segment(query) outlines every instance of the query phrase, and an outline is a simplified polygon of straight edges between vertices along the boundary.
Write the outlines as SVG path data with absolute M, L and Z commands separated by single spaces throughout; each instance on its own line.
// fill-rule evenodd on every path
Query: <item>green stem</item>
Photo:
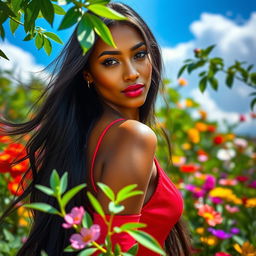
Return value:
M 59 205 L 62 216 L 63 218 L 66 214 L 65 209 L 63 207 L 61 202 L 61 198 L 59 194 L 56 196 L 56 200 L 57 199 Z
M 24 26 L 25 25 L 21 22 L 17 20 L 11 16 L 8 16 L 10 19 L 19 24 Z
M 90 242 L 98 249 L 104 253 L 108 252 L 105 250 L 107 249 L 105 249 L 98 244 L 98 243 L 94 241 Z

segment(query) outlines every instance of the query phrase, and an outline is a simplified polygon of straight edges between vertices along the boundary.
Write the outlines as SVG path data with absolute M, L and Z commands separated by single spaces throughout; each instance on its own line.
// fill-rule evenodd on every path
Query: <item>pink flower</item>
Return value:
M 74 207 L 71 211 L 71 213 L 67 214 L 64 218 L 66 222 L 61 225 L 65 228 L 70 228 L 74 226 L 72 225 L 79 225 L 81 222 L 83 218 L 83 216 L 85 212 L 84 208 L 82 206 L 80 207 Z
M 73 234 L 70 239 L 71 245 L 74 249 L 82 249 L 89 243 L 98 239 L 100 235 L 100 226 L 96 224 L 93 224 L 89 229 L 85 228 L 82 228 L 79 234 Z
M 205 182 L 203 186 L 203 189 L 208 190 L 206 191 L 212 190 L 215 186 L 216 181 L 215 177 L 211 175 L 207 175 Z
M 214 256 L 232 256 L 230 254 L 223 252 L 217 252 L 217 254 L 216 252 Z
M 239 208 L 237 206 L 233 206 L 233 207 L 228 204 L 226 206 L 225 204 L 225 209 L 230 213 L 234 213 L 239 211 Z
M 209 197 L 211 201 L 215 204 L 219 204 L 223 203 L 223 200 L 221 198 L 217 197 Z
M 221 224 L 223 220 L 220 213 L 216 211 L 209 205 L 205 204 L 200 207 L 199 206 L 198 215 L 203 217 L 208 224 L 208 225 L 213 226 L 215 226 L 217 224 Z
M 220 185 L 227 186 L 233 186 L 237 184 L 238 183 L 237 180 L 233 179 L 220 179 L 219 182 Z

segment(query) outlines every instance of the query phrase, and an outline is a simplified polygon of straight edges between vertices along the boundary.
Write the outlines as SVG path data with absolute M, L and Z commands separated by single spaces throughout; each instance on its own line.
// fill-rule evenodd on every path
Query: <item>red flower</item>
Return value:
M 217 252 L 217 254 L 216 252 L 214 256 L 232 256 L 230 254 L 223 252 Z
M 207 130 L 209 132 L 213 132 L 211 133 L 215 132 L 216 128 L 216 126 L 212 125 L 208 125 Z
M 237 176 L 236 179 L 237 181 L 242 182 L 246 182 L 249 178 L 246 176 Z
M 5 153 L 6 152 L 2 152 L 1 154 L 0 152 L 0 173 L 6 173 L 11 171 L 11 167 L 10 163 L 11 157 L 10 155 Z
M 220 136 L 222 135 L 218 135 L 213 138 L 213 142 L 217 145 L 222 144 L 224 141 L 224 137 Z
M 23 191 L 22 186 L 20 184 L 22 178 L 21 176 L 17 176 L 15 179 L 11 180 L 8 184 L 8 188 L 11 194 L 16 195 L 14 196 L 18 196 L 22 195 Z
M 198 165 L 190 164 L 186 164 L 188 165 L 184 165 L 180 166 L 180 171 L 186 173 L 193 173 L 197 171 L 198 171 L 199 167 Z

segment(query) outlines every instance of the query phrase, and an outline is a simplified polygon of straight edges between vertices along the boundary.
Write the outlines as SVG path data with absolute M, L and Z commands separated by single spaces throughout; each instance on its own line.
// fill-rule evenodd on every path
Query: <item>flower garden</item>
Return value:
M 180 93 L 181 87 L 187 85 L 186 80 L 182 78 L 178 82 L 177 88 L 171 85 L 160 93 L 166 97 L 166 104 L 162 104 L 157 113 L 158 122 L 154 128 L 158 136 L 158 143 L 157 156 L 161 165 L 178 187 L 183 195 L 184 201 L 184 217 L 188 223 L 192 238 L 194 255 L 212 255 L 216 256 L 241 255 L 251 256 L 256 255 L 256 162 L 256 146 L 255 139 L 238 136 L 234 133 L 234 127 L 248 120 L 243 116 L 238 117 L 237 124 L 221 131 L 218 122 L 209 122 L 207 114 L 194 99 L 183 99 Z M 24 145 L 29 140 L 29 134 L 20 140 L 16 140 L 7 136 L 0 136 L 0 182 L 1 186 L 0 199 L 1 212 L 7 207 L 14 195 L 22 195 L 22 189 L 19 185 L 22 175 L 29 165 L 27 160 L 14 165 L 10 162 L 23 157 L 25 153 Z M 5 99 L 11 99 L 8 103 L 1 100 L 0 105 L 1 113 L 13 121 L 21 121 L 26 117 L 28 109 L 37 96 L 43 85 L 35 79 L 31 80 L 30 84 L 13 86 L 9 74 L 2 72 L 0 79 L 0 89 Z M 29 227 L 29 213 L 24 207 L 20 207 L 11 216 L 7 217 L 0 230 L 0 255 L 14 255 L 25 240 Z M 84 213 L 83 209 L 78 208 L 65 217 L 63 228 L 69 228 L 73 223 L 72 216 L 78 212 L 80 221 Z M 171 145 L 171 150 L 167 145 L 163 134 L 169 138 Z M 73 235 L 74 244 L 81 238 L 77 235 Z M 253 112 L 250 117 L 256 122 L 256 117 Z M 83 230 L 82 234 L 88 234 L 88 230 Z M 99 234 L 95 231 L 95 238 Z M 37 90 L 31 90 L 32 86 Z M 194 117 L 196 112 L 198 117 Z

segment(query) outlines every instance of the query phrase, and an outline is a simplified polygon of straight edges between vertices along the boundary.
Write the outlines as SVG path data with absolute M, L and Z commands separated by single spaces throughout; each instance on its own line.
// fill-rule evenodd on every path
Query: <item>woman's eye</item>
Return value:
M 137 53 L 136 52 L 135 59 L 142 59 L 146 57 L 148 53 L 147 51 L 141 51 Z
M 105 66 L 110 66 L 114 65 L 118 63 L 117 60 L 110 58 L 106 59 L 101 63 Z

